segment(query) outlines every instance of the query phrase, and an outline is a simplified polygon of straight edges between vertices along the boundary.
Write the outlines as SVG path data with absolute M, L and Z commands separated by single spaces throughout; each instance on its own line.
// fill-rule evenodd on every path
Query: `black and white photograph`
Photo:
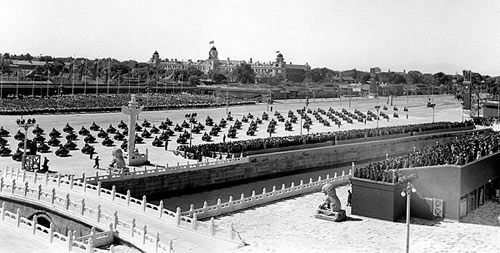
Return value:
M 457 0 L 323 0 L 311 1 L 289 0 L 149 0 L 0 0 L 0 245 L 0 253 L 107 252 L 134 253 L 213 253 L 428 252 L 500 252 L 500 2 L 492 0 L 477 1 Z

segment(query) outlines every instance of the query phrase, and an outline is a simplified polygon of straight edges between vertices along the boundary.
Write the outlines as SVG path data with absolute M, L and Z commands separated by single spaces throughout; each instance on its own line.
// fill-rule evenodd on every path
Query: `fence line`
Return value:
M 24 232 L 32 234 L 33 236 L 42 237 L 42 239 L 49 242 L 49 244 L 54 244 L 59 247 L 63 247 L 72 252 L 94 252 L 94 248 L 103 244 L 101 242 L 103 236 L 107 237 L 108 241 L 110 236 L 112 243 L 113 235 L 112 231 L 97 233 L 93 229 L 93 234 L 88 235 L 83 237 L 75 238 L 73 231 L 69 230 L 66 236 L 57 232 L 52 224 L 48 228 L 37 223 L 37 215 L 33 216 L 32 220 L 20 216 L 20 209 L 16 208 L 16 214 L 5 209 L 5 202 L 3 202 L 0 209 L 1 222 L 10 226 L 18 228 Z M 97 238 L 101 244 L 97 245 L 94 243 Z
M 28 182 L 17 185 L 15 179 L 10 182 L 5 182 L 3 176 L 0 179 L 0 195 L 24 201 L 29 203 L 33 203 L 52 208 L 57 208 L 75 216 L 81 217 L 81 219 L 86 219 L 100 225 L 101 227 L 106 226 L 102 224 L 109 224 L 113 231 L 120 231 L 124 236 L 129 238 L 131 243 L 143 249 L 167 252 L 171 252 L 171 243 L 167 244 L 160 242 L 158 233 L 154 236 L 147 233 L 147 225 L 143 225 L 142 229 L 135 226 L 135 218 L 131 224 L 120 219 L 117 211 L 110 215 L 102 212 L 100 205 L 95 208 L 88 207 L 84 199 L 77 201 L 71 201 L 69 192 L 63 196 L 57 195 L 54 187 L 50 192 L 42 191 L 41 185 L 35 188 L 30 188 Z M 77 247 L 83 247 L 84 242 L 74 242 L 73 237 L 69 237 L 74 243 Z M 59 238 L 65 238 L 65 236 L 54 231 L 54 237 Z M 28 223 L 26 220 L 18 219 L 21 221 Z
M 208 206 L 206 200 L 204 203 L 202 208 L 194 209 L 194 205 L 191 205 L 190 210 L 181 213 L 181 215 L 191 217 L 195 220 L 209 218 L 241 210 L 275 201 L 282 199 L 317 191 L 326 183 L 332 183 L 338 185 L 340 185 L 348 183 L 352 175 L 352 170 L 349 170 L 349 174 L 346 175 L 344 171 L 343 171 L 341 176 L 337 176 L 337 172 L 332 179 L 328 174 L 324 180 L 320 176 L 316 182 L 310 177 L 308 184 L 301 180 L 299 185 L 296 185 L 292 182 L 290 187 L 286 188 L 284 183 L 280 190 L 273 186 L 272 191 L 267 192 L 265 187 L 260 194 L 256 195 L 255 191 L 252 191 L 252 195 L 247 197 L 242 193 L 239 199 L 234 200 L 232 195 L 227 202 L 222 203 L 220 199 L 217 200 L 217 204 Z
M 229 159 L 212 161 L 207 160 L 204 162 L 188 163 L 184 165 L 180 165 L 178 161 L 176 165 L 169 165 L 168 163 L 164 166 L 155 165 L 153 168 L 149 169 L 146 166 L 144 170 L 138 170 L 133 167 L 133 171 L 118 173 L 113 173 L 109 170 L 107 174 L 99 174 L 97 171 L 95 176 L 90 176 L 83 174 L 81 178 L 73 178 L 73 180 L 82 182 L 85 180 L 89 183 L 96 183 L 99 181 L 107 181 L 105 182 L 115 181 L 133 178 L 140 178 L 154 176 L 195 169 L 203 169 L 225 165 L 248 162 L 248 157 L 237 157 Z M 4 178 L 8 175 L 18 178 L 21 176 L 23 181 L 27 178 L 38 181 L 39 180 L 57 180 L 60 175 L 54 176 L 46 174 L 47 179 L 41 173 L 21 171 L 19 168 L 16 172 L 12 167 L 10 170 L 8 168 L 4 170 Z
M 231 241 L 240 242 L 240 239 L 235 237 L 236 232 L 230 225 L 227 227 L 222 227 L 213 223 L 213 221 L 206 222 L 195 220 L 189 217 L 182 216 L 179 207 L 175 212 L 165 208 L 162 200 L 157 206 L 151 203 L 147 203 L 147 199 L 145 195 L 140 200 L 131 196 L 130 190 L 127 190 L 126 194 L 118 193 L 115 186 L 110 189 L 101 188 L 101 181 L 95 185 L 89 184 L 86 179 L 82 180 L 75 180 L 71 176 L 68 180 L 59 175 L 56 177 L 49 177 L 47 173 L 43 174 L 32 173 L 28 174 L 24 171 L 5 170 L 4 175 L 9 176 L 13 179 L 13 183 L 19 177 L 26 185 L 30 182 L 43 184 L 54 187 L 51 193 L 47 193 L 43 192 L 38 195 L 36 199 L 45 198 L 49 198 L 55 192 L 55 188 L 63 188 L 66 190 L 74 190 L 78 189 L 89 194 L 97 195 L 100 198 L 106 199 L 117 204 L 133 208 L 141 211 L 149 215 L 171 223 L 176 226 L 200 233 Z M 67 206 L 77 208 L 85 208 L 78 211 L 83 214 L 86 209 L 92 212 L 97 212 L 85 206 L 84 203 L 71 202 L 68 196 L 63 197 L 54 195 L 52 199 L 47 199 L 52 203 L 63 203 Z M 106 219 L 113 220 L 104 214 L 100 214 Z M 213 227 L 213 231 L 209 229 L 203 229 L 207 227 Z M 41 185 L 38 185 L 39 191 L 41 191 Z M 4 178 L 0 178 L 0 185 Z

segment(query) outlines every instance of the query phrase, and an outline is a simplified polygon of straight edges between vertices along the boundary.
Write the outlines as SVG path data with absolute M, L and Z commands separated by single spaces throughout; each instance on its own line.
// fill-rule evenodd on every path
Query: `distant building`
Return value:
M 48 63 L 52 63 L 50 62 L 31 60 L 11 60 L 11 64 L 9 64 L 9 68 L 10 68 L 12 72 L 18 72 L 16 73 L 21 74 L 24 76 L 28 74 L 32 71 L 37 67 L 43 67 Z
M 149 63 L 165 69 L 167 70 L 186 69 L 193 67 L 207 74 L 212 71 L 219 71 L 226 74 L 226 75 L 232 72 L 236 67 L 242 63 L 249 63 L 255 72 L 257 78 L 282 76 L 285 79 L 290 81 L 301 82 L 304 78 L 305 73 L 312 68 L 307 63 L 304 65 L 292 64 L 291 62 L 287 65 L 282 54 L 278 52 L 275 61 L 263 62 L 254 62 L 252 58 L 247 62 L 243 60 L 232 60 L 228 57 L 225 61 L 218 58 L 218 52 L 214 45 L 210 50 L 209 53 L 208 59 L 194 61 L 190 60 L 186 61 L 180 61 L 176 59 L 170 59 L 161 60 L 157 51 L 154 52 L 149 62 Z

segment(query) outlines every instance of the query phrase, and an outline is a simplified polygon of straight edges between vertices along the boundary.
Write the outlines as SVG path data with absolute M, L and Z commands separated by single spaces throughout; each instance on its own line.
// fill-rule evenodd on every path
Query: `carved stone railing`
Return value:
M 157 205 L 148 202 L 145 195 L 140 199 L 132 197 L 129 190 L 124 194 L 116 192 L 116 187 L 114 186 L 110 189 L 102 188 L 100 180 L 96 185 L 87 183 L 87 180 L 75 180 L 71 177 L 67 178 L 60 175 L 53 177 L 47 174 L 31 173 L 25 171 L 11 169 L 4 171 L 4 177 L 14 181 L 18 180 L 27 185 L 30 182 L 47 186 L 51 186 L 55 188 L 61 188 L 66 191 L 76 190 L 80 190 L 86 193 L 115 203 L 116 204 L 132 208 L 139 210 L 147 215 L 158 218 L 161 220 L 167 221 L 174 226 L 180 227 L 194 232 L 203 234 L 226 240 L 233 241 L 239 243 L 241 239 L 236 237 L 236 232 L 232 227 L 232 223 L 227 227 L 223 227 L 215 224 L 213 220 L 205 222 L 192 219 L 191 217 L 182 216 L 179 207 L 175 212 L 164 208 L 163 200 Z M 4 178 L 0 178 L 0 183 L 3 182 Z
M 294 185 L 293 181 L 290 187 L 285 187 L 284 183 L 280 189 L 278 189 L 274 186 L 269 192 L 264 188 L 261 194 L 256 195 L 255 191 L 253 191 L 251 196 L 246 196 L 242 193 L 239 199 L 234 199 L 231 195 L 228 201 L 223 203 L 218 199 L 216 205 L 208 206 L 206 200 L 204 203 L 202 208 L 195 209 L 192 204 L 189 211 L 181 212 L 181 215 L 192 217 L 195 220 L 200 219 L 204 219 L 225 214 L 250 208 L 256 206 L 261 205 L 283 199 L 314 192 L 320 190 L 323 185 L 327 183 L 332 183 L 338 185 L 347 184 L 352 176 L 352 170 L 346 175 L 344 171 L 343 171 L 341 176 L 337 176 L 337 172 L 332 179 L 329 175 L 323 180 L 320 176 L 316 182 L 311 177 L 308 183 L 304 183 L 302 179 L 299 185 Z M 180 207 L 176 210 L 180 211 Z

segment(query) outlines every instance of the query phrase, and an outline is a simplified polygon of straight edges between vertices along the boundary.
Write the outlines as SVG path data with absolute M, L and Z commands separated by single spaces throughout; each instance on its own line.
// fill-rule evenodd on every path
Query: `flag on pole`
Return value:
M 213 40 L 208 43 L 210 44 L 214 44 L 214 41 Z

